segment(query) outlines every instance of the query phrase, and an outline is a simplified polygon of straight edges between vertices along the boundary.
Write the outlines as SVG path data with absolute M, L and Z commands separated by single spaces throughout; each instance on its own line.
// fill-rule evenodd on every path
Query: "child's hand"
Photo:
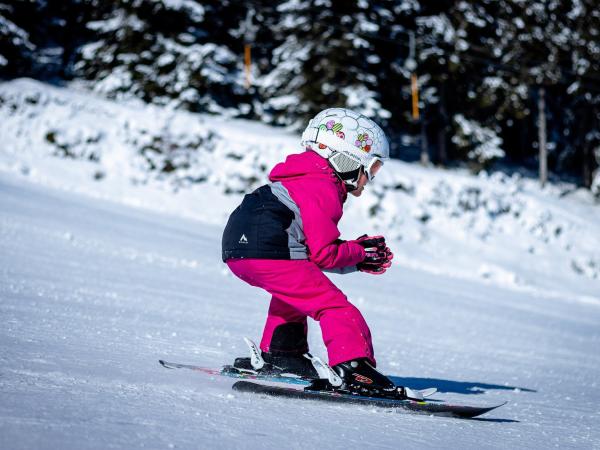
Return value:
M 387 245 L 383 236 L 370 236 L 364 235 L 355 240 L 357 243 L 365 248 L 366 255 L 364 260 L 356 266 L 359 271 L 377 275 L 382 274 L 392 265 L 391 261 L 393 258 L 393 254 Z

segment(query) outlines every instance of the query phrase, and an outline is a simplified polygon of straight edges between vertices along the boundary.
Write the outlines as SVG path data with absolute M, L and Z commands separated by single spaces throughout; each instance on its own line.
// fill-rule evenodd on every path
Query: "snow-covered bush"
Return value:
M 138 161 L 142 168 L 141 172 L 163 180 L 169 181 L 173 187 L 178 188 L 184 185 L 206 181 L 209 172 L 205 162 L 207 153 L 210 153 L 214 145 L 215 134 L 209 131 L 205 133 L 198 133 L 197 130 L 191 133 L 182 130 L 178 132 L 169 128 L 169 121 L 161 129 L 146 128 L 140 128 L 136 137 L 136 153 L 143 159 Z
M 151 107 L 144 107 L 132 113 L 102 101 L 90 102 L 80 97 L 63 96 L 58 91 L 39 89 L 39 85 L 22 82 L 22 88 L 0 92 L 0 112 L 5 126 L 0 129 L 0 137 L 14 144 L 8 150 L 15 153 L 32 152 L 42 159 L 48 156 L 86 161 L 98 165 L 93 176 L 98 179 L 119 174 L 136 183 L 147 183 L 152 180 L 160 180 L 175 188 L 187 184 L 205 181 L 208 177 L 211 155 L 218 137 L 215 132 L 205 127 L 196 117 L 184 114 L 180 116 Z M 14 136 L 22 137 L 15 141 Z
M 84 126 L 78 126 L 76 125 L 68 128 L 58 126 L 49 128 L 45 133 L 45 140 L 56 148 L 54 155 L 60 157 L 76 159 L 83 159 L 91 161 L 99 161 L 101 152 L 103 134 L 100 130 Z
M 460 218 L 470 215 L 482 215 L 491 220 L 495 220 L 501 216 L 509 214 L 515 217 L 519 217 L 523 208 L 523 202 L 518 196 L 507 194 L 511 191 L 518 191 L 518 187 L 510 185 L 515 181 L 505 176 L 495 178 L 501 180 L 497 189 L 490 189 L 489 184 L 484 187 L 476 184 L 465 184 L 458 186 L 452 186 L 444 180 L 440 180 L 433 184 L 424 184 L 417 196 L 420 200 L 421 207 L 425 208 L 430 211 L 435 210 L 447 217 Z
M 33 155 L 40 160 L 50 157 L 84 161 L 94 166 L 91 175 L 96 180 L 119 177 L 138 185 L 158 183 L 167 188 L 177 190 L 194 184 L 209 183 L 225 194 L 238 194 L 247 192 L 265 181 L 267 172 L 281 154 L 281 140 L 274 139 L 274 144 L 266 144 L 270 137 L 263 132 L 253 136 L 240 131 L 236 124 L 217 120 L 218 125 L 205 123 L 208 117 L 139 103 L 131 106 L 120 105 L 88 95 L 66 94 L 63 90 L 55 89 L 27 80 L 20 80 L 0 88 L 0 140 L 5 143 L 5 152 L 20 160 L 20 155 Z

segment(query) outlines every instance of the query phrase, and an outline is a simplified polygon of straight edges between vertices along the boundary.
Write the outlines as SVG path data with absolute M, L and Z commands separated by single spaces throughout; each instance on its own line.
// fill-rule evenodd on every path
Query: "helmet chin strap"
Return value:
M 358 169 L 348 172 L 342 172 L 334 171 L 338 178 L 343 182 L 346 187 L 348 192 L 352 192 L 358 188 L 358 181 L 360 176 L 360 172 L 361 168 L 359 167 Z
M 340 180 L 345 184 L 348 191 L 350 192 L 356 190 L 358 186 L 358 181 L 360 177 L 362 165 L 358 162 L 341 153 L 335 152 L 328 159 L 329 163 Z

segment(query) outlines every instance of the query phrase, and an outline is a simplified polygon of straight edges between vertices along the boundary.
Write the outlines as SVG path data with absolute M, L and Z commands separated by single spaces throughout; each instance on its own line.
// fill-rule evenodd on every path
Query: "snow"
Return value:
M 267 307 L 267 296 L 233 277 L 220 260 L 220 238 L 224 221 L 246 191 L 265 182 L 267 169 L 287 153 L 297 151 L 298 136 L 250 122 L 178 112 L 137 103 L 117 104 L 69 88 L 54 88 L 23 79 L 0 85 L 0 362 L 0 448 L 355 448 L 595 448 L 600 446 L 598 373 L 600 369 L 600 212 L 590 193 L 562 184 L 540 189 L 533 180 L 497 173 L 473 175 L 389 161 L 362 198 L 349 200 L 342 223 L 343 238 L 374 231 L 386 235 L 395 254 L 395 265 L 381 278 L 360 274 L 331 277 L 360 309 L 371 327 L 379 368 L 412 388 L 439 387 L 435 399 L 479 405 L 510 403 L 476 421 L 419 416 L 379 409 L 265 398 L 232 392 L 229 379 L 160 368 L 158 358 L 216 367 L 246 353 L 243 335 L 259 340 Z M 141 165 L 138 151 L 156 138 L 168 136 L 181 156 L 202 137 L 196 161 L 169 174 L 158 174 Z M 314 354 L 325 356 L 318 325 L 311 321 L 309 340 Z M 206 180 L 185 184 L 183 178 L 206 167 Z M 56 154 L 62 145 L 75 156 Z M 47 140 L 48 130 L 55 130 L 54 144 Z
M 87 28 L 94 31 L 101 32 L 119 32 L 126 26 L 130 27 L 134 30 L 139 31 L 143 30 L 145 24 L 135 15 L 130 15 L 126 16 L 125 11 L 121 10 L 116 10 L 114 17 L 107 20 L 92 21 L 87 24 Z
M 6 37 L 8 36 L 12 36 L 11 43 L 15 46 L 24 46 L 29 50 L 33 50 L 34 46 L 29 39 L 29 35 L 26 31 L 19 27 L 11 21 L 4 17 L 0 17 L 0 36 Z
M 417 18 L 416 22 L 419 27 L 424 27 L 430 29 L 433 34 L 436 34 L 443 38 L 444 42 L 452 42 L 456 32 L 453 27 L 448 18 L 444 14 L 439 16 L 422 16 Z M 423 55 L 420 55 L 421 60 L 423 60 Z M 431 50 L 434 54 L 436 52 L 431 49 Z
M 391 113 L 382 107 L 380 102 L 378 101 L 376 93 L 363 86 L 349 86 L 340 90 L 343 95 L 346 96 L 346 103 L 349 108 L 363 111 L 364 114 L 370 117 L 391 118 Z
M 206 13 L 205 8 L 200 4 L 194 1 L 188 0 L 162 0 L 162 3 L 169 9 L 179 10 L 184 9 L 188 10 L 191 14 L 191 17 L 195 20 L 199 22 L 203 20 Z

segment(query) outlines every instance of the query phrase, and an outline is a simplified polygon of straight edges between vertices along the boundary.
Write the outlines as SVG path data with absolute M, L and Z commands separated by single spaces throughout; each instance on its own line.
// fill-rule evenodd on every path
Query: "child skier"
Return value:
M 312 378 L 319 377 L 310 360 L 302 356 L 308 352 L 307 336 L 307 316 L 319 321 L 330 365 L 343 382 L 339 389 L 375 396 L 400 397 L 405 395 L 404 388 L 398 387 L 376 370 L 370 331 L 360 312 L 321 271 L 344 273 L 359 271 L 372 274 L 382 274 L 391 266 L 392 254 L 382 236 L 363 236 L 353 240 L 341 240 L 337 225 L 342 216 L 342 206 L 349 193 L 358 198 L 389 156 L 388 140 L 380 127 L 365 116 L 344 108 L 331 108 L 321 112 L 310 121 L 302 136 L 303 153 L 289 155 L 284 162 L 276 165 L 269 174 L 270 183 L 245 196 L 241 204 L 230 216 L 222 240 L 222 258 L 234 274 L 249 284 L 266 290 L 272 296 L 260 347 L 265 364 L 261 371 L 279 371 Z M 238 358 L 234 364 L 237 368 L 252 369 L 249 358 Z

